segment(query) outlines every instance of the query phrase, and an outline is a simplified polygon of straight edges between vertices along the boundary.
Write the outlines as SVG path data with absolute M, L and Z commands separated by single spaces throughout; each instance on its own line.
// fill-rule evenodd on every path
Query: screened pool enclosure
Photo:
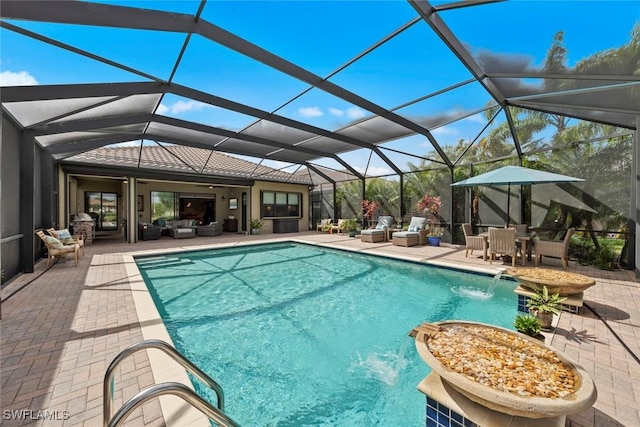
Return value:
M 377 201 L 377 214 L 406 218 L 416 212 L 416 203 L 425 193 L 442 199 L 439 221 L 451 241 L 459 238 L 459 225 L 467 221 L 482 226 L 505 224 L 505 218 L 551 231 L 574 227 L 599 236 L 620 236 L 630 241 L 630 264 L 635 265 L 638 201 L 638 124 L 640 120 L 640 21 L 636 2 L 444 1 L 300 2 L 150 1 L 110 2 L 8 1 L 0 8 L 3 130 L 2 146 L 3 180 L 19 179 L 24 189 L 17 193 L 2 186 L 3 255 L 13 245 L 21 245 L 20 257 L 31 258 L 33 229 L 57 216 L 59 200 L 55 196 L 65 184 L 56 174 L 71 174 L 211 182 L 216 179 L 257 179 L 310 186 L 310 227 L 321 218 L 362 218 L 362 199 Z M 454 188 L 449 184 L 506 165 L 518 165 L 583 178 L 585 182 L 512 188 L 508 204 L 506 187 Z M 227 168 L 213 153 L 222 153 L 248 160 L 246 168 Z M 23 210 L 34 211 L 35 220 L 24 222 Z M 174 149 L 180 145 L 192 148 L 187 152 Z

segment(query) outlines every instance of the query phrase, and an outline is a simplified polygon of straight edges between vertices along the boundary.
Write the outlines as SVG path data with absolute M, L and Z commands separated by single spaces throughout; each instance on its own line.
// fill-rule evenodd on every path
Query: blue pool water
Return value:
M 296 243 L 279 243 L 136 259 L 138 265 L 173 341 L 177 348 L 223 386 L 226 397 L 226 412 L 243 426 L 422 426 L 425 422 L 425 397 L 415 388 L 430 370 L 417 353 L 408 332 L 423 321 L 454 320 L 475 320 L 510 328 L 516 313 L 515 282 L 479 275 Z M 194 386 L 214 402 L 214 395 L 194 380 Z

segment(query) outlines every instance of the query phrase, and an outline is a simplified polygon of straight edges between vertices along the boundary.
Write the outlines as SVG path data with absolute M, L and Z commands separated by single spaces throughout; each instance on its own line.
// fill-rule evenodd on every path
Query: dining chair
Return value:
M 516 243 L 516 232 L 515 228 L 503 228 L 489 227 L 489 247 L 490 263 L 492 263 L 496 255 L 509 255 L 512 259 L 512 266 L 515 266 L 515 261 L 518 251 Z

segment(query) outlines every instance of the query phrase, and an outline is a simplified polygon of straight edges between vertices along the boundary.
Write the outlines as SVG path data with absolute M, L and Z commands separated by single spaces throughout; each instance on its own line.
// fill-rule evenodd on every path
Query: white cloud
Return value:
M 158 107 L 157 112 L 159 114 L 165 114 L 169 112 L 173 114 L 179 114 L 192 111 L 199 111 L 205 108 L 214 108 L 208 104 L 199 101 L 191 100 L 187 101 L 179 100 L 170 105 L 162 104 Z
M 357 119 L 361 118 L 365 116 L 365 112 L 361 109 L 357 107 L 352 107 L 347 109 L 346 113 L 348 118 L 353 119 Z
M 436 135 L 443 136 L 458 135 L 459 131 L 455 128 L 450 126 L 442 126 L 431 130 L 431 134 Z
M 329 108 L 329 111 L 332 115 L 340 117 L 344 115 L 344 111 L 336 108 Z
M 299 108 L 298 110 L 298 114 L 302 117 L 308 118 L 313 117 L 319 117 L 324 115 L 320 108 L 316 107 L 305 107 L 303 108 Z
M 0 75 L 0 86 L 20 86 L 37 85 L 38 83 L 36 79 L 26 71 L 15 72 L 9 71 L 3 71 Z
M 368 176 L 379 176 L 388 175 L 394 173 L 388 168 L 382 167 L 370 166 L 366 174 Z M 365 172 L 365 168 L 358 166 L 353 166 L 354 169 L 358 172 L 362 174 L 366 173 Z
M 479 113 L 469 117 L 469 118 L 466 119 L 468 120 L 475 123 L 483 124 L 487 123 L 487 121 L 486 117 L 482 114 Z
M 163 115 L 167 113 L 170 109 L 169 107 L 164 104 L 161 103 L 158 107 L 157 110 L 157 114 Z
M 180 100 L 171 105 L 171 112 L 177 114 L 190 111 L 198 111 L 208 106 L 208 104 L 193 100 L 188 101 L 184 101 Z

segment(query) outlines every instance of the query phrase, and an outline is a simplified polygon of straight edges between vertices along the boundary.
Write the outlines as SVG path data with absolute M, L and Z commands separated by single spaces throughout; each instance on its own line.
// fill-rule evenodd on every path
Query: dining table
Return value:
M 519 243 L 524 246 L 522 253 L 522 264 L 525 265 L 525 260 L 524 256 L 526 253 L 526 260 L 531 262 L 532 258 L 533 247 L 534 237 L 536 236 L 536 232 L 532 232 L 530 233 L 523 233 L 516 235 L 515 243 Z M 477 234 L 484 239 L 483 252 L 483 261 L 486 261 L 488 256 L 489 238 L 489 231 Z

